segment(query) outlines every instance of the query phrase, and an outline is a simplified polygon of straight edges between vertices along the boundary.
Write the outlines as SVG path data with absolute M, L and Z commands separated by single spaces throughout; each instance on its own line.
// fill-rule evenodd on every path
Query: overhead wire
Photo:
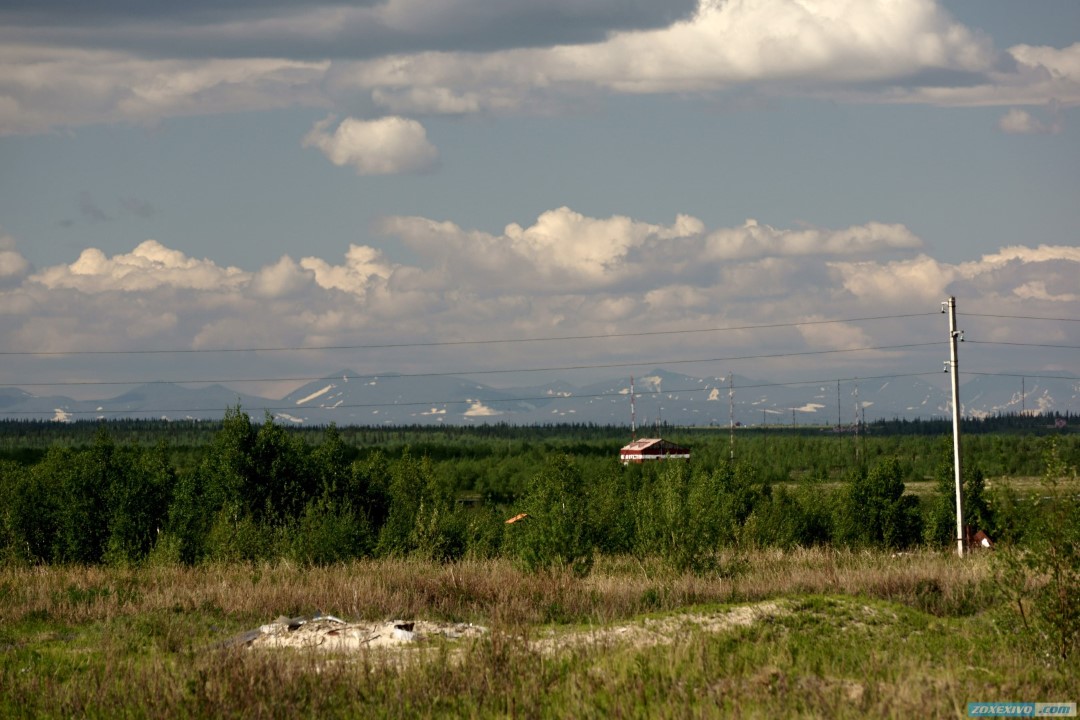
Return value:
M 876 380 L 888 380 L 941 375 L 936 371 L 826 378 L 780 382 L 748 383 L 724 385 L 720 383 L 695 387 L 659 389 L 652 390 L 644 388 L 635 391 L 636 396 L 676 395 L 703 392 L 727 388 L 738 390 L 832 384 L 841 382 L 858 383 Z M 394 407 L 430 407 L 434 409 L 440 406 L 469 404 L 481 402 L 474 398 L 459 399 L 422 400 L 368 403 L 344 403 L 330 407 L 316 406 L 318 410 L 363 409 Z M 533 396 L 492 398 L 484 402 L 495 404 L 547 401 L 554 402 L 572 400 L 613 398 L 618 399 L 627 397 L 626 391 L 621 390 L 616 392 L 598 393 L 579 393 Z M 1016 377 L 1039 379 L 1077 380 L 1072 376 L 1045 375 L 1034 373 L 998 373 L 975 371 L 961 371 L 961 375 Z M 222 411 L 220 407 L 206 408 L 141 409 L 136 412 L 149 413 L 201 413 Z M 130 413 L 132 409 L 115 409 L 97 408 L 93 410 L 61 410 L 65 415 L 98 415 Z M 293 405 L 260 405 L 251 409 L 271 412 L 302 411 L 310 408 Z M 6 415 L 50 415 L 44 411 L 12 411 Z M 407 376 L 379 376 L 387 379 Z M 713 378 L 720 381 L 724 378 Z
M 982 317 L 1002 319 L 1014 319 L 1061 322 L 1080 322 L 1080 318 L 1069 318 L 1004 314 L 978 313 L 965 312 L 957 311 L 957 316 L 978 317 Z
M 445 370 L 434 372 L 379 372 L 366 375 L 350 375 L 341 377 L 350 380 L 373 380 L 381 378 L 429 378 L 486 375 L 513 375 L 517 373 L 604 369 L 623 367 L 644 367 L 652 365 L 682 365 L 706 363 L 728 363 L 753 359 L 763 359 L 892 350 L 919 348 L 940 344 L 936 342 L 911 342 L 893 345 L 870 345 L 860 348 L 847 348 L 827 350 L 808 350 L 792 352 L 751 355 L 732 355 L 725 357 L 709 357 L 689 359 L 658 359 L 620 363 L 602 363 L 524 368 L 496 368 L 481 370 Z M 7 386 L 96 385 L 177 384 L 268 382 L 295 382 L 327 380 L 327 375 L 316 378 L 244 378 L 228 380 L 217 379 L 155 380 L 142 381 L 134 380 L 115 381 L 93 380 L 76 380 L 45 382 L 0 383 L 0 388 Z
M 1080 380 L 1077 376 L 1059 375 L 1050 375 L 1035 373 L 1024 373 L 1012 372 L 1008 373 L 969 371 L 961 370 L 960 375 L 990 376 L 997 377 L 1015 377 L 1033 379 L 1062 380 Z
M 750 330 L 886 320 L 937 315 L 937 312 L 925 312 L 739 326 L 584 335 L 378 344 L 245 348 L 202 348 L 188 349 L 42 352 L 0 351 L 3 356 L 139 355 L 180 353 L 312 351 L 317 350 L 356 350 L 525 343 L 674 335 L 682 334 Z M 692 359 L 677 359 L 518 368 L 504 368 L 407 373 L 383 373 L 341 376 L 345 380 L 362 380 L 511 374 L 613 368 L 711 363 L 903 349 L 938 345 L 938 342 L 915 343 Z M 83 380 L 0 383 L 0 387 L 41 387 L 64 386 L 185 384 L 303 382 L 335 379 L 334 376 L 252 378 L 152 380 Z M 775 383 L 763 383 L 736 386 L 742 389 L 895 378 L 939 374 L 928 372 Z M 468 399 L 387 403 L 343 404 L 335 407 L 350 408 L 473 403 Z M 1075 345 L 972 340 L 966 342 L 977 344 L 1063 349 L 1080 349 Z M 978 375 L 1056 379 L 1075 379 L 1067 376 L 1040 375 L 1033 373 L 1000 373 L 961 371 L 961 375 Z M 961 313 L 967 316 L 1072 322 L 1077 319 L 976 313 Z M 196 409 L 185 408 L 174 410 L 144 410 L 140 412 L 211 412 L 219 408 Z M 126 413 L 132 410 L 65 411 L 71 414 Z M 518 402 L 554 399 L 548 395 L 541 398 L 523 398 L 501 399 L 497 402 Z M 655 391 L 659 393 L 693 392 L 701 388 Z M 26 411 L 5 413 L 9 415 L 29 414 L 40 415 L 45 413 Z M 264 408 L 268 410 L 296 410 L 293 406 Z M 577 398 L 603 397 L 605 395 L 571 395 Z M 639 394 L 654 394 L 648 391 Z
M 887 315 L 734 326 L 581 335 L 486 339 L 351 345 L 296 346 L 232 348 L 191 348 L 112 350 L 42 351 L 0 351 L 0 356 L 62 356 L 85 355 L 137 355 L 267 352 L 391 349 L 525 343 L 658 336 L 716 332 L 740 331 L 899 319 L 937 315 L 936 311 Z
M 789 387 L 827 383 L 846 382 L 937 375 L 937 372 L 912 373 L 793 381 L 778 383 L 757 383 L 731 386 L 718 383 L 714 385 L 671 389 L 637 389 L 634 394 L 640 396 L 670 395 L 704 392 L 719 388 L 750 389 L 768 387 Z M 371 403 L 344 403 L 330 407 L 316 406 L 319 410 L 358 409 L 393 407 L 432 407 L 480 402 L 478 399 L 460 399 L 402 401 Z M 616 399 L 627 398 L 627 392 L 621 390 L 616 392 L 594 393 L 578 393 L 519 397 L 489 398 L 485 402 L 495 404 L 544 401 L 556 401 L 611 398 Z M 186 408 L 139 410 L 144 413 L 192 413 L 221 411 L 219 407 L 209 408 Z M 100 408 L 92 410 L 62 410 L 67 415 L 96 415 L 133 412 L 129 409 L 109 409 Z M 293 405 L 261 405 L 252 409 L 271 412 L 280 411 L 302 411 L 310 408 Z M 5 414 L 14 415 L 46 415 L 50 413 L 41 411 L 18 411 Z
M 1043 343 L 1012 342 L 1008 341 L 989 341 L 971 340 L 969 339 L 965 341 L 969 344 L 995 345 L 1006 346 L 1031 347 L 1059 349 L 1080 349 L 1080 346 L 1074 345 L 1047 344 Z

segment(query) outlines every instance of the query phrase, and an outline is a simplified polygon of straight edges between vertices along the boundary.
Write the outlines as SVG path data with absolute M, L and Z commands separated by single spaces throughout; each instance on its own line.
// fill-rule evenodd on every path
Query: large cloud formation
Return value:
M 367 101 L 392 114 L 551 111 L 580 97 L 606 93 L 721 93 L 730 88 L 752 88 L 758 93 L 825 96 L 838 101 L 1013 106 L 1080 103 L 1080 43 L 1066 48 L 1020 45 L 1000 52 L 984 34 L 957 23 L 933 0 L 740 0 L 658 3 L 618 0 L 513 0 L 459 0 L 435 4 L 401 0 L 355 4 L 332 2 L 289 4 L 268 0 L 216 6 L 201 2 L 177 5 L 117 3 L 18 2 L 0 8 L 0 133 L 24 133 L 95 122 L 150 122 L 169 116 L 298 106 L 347 109 Z M 1015 113 L 1005 127 L 1024 126 Z
M 656 336 L 612 343 L 461 346 L 460 340 L 595 335 L 660 329 L 681 330 L 935 312 L 945 296 L 957 295 L 962 312 L 1055 317 L 1080 316 L 1080 250 L 1066 245 L 1014 246 L 957 264 L 934 259 L 905 226 L 877 223 L 834 229 L 783 229 L 752 221 L 736 227 L 712 228 L 687 215 L 662 225 L 623 216 L 592 218 L 563 207 L 544 212 L 528 226 L 510 224 L 498 235 L 420 217 L 387 217 L 381 229 L 407 244 L 416 262 L 394 264 L 374 248 L 354 244 L 340 261 L 285 256 L 254 270 L 220 266 L 210 259 L 194 259 L 151 239 L 112 257 L 90 247 L 73 262 L 32 271 L 9 238 L 0 253 L 8 282 L 0 285 L 0 347 L 26 352 L 395 344 L 413 341 L 452 343 L 455 368 L 606 362 L 630 359 L 800 352 L 938 341 L 938 320 L 900 320 L 867 324 L 843 323 L 761 331 L 742 330 L 716 335 Z M 969 339 L 1032 341 L 1080 342 L 1075 322 L 1036 327 L 1037 323 L 981 322 L 969 317 Z M 421 352 L 404 349 L 362 368 L 369 371 L 446 369 L 445 351 L 429 348 Z M 926 370 L 925 357 L 897 352 L 879 354 L 893 368 Z M 313 352 L 302 361 L 328 373 L 332 362 Z M 790 370 L 807 362 L 795 357 L 775 360 Z M 93 372 L 92 362 L 82 359 L 80 372 Z M 858 372 L 866 372 L 867 357 L 859 356 Z M 254 359 L 246 359 L 243 372 L 252 372 Z M 1039 364 L 1058 362 L 1040 354 Z

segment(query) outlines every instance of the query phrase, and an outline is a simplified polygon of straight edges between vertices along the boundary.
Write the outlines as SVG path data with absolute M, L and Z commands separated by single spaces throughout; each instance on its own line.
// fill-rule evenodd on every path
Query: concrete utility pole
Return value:
M 957 340 L 963 341 L 963 332 L 956 329 L 956 321 L 955 310 L 956 304 L 955 297 L 949 297 L 947 301 L 942 302 L 942 313 L 948 313 L 949 319 L 950 361 L 946 362 L 946 370 L 951 372 L 953 427 L 954 465 L 956 506 L 957 540 L 957 553 L 962 558 L 964 554 L 964 540 L 962 506 L 962 484 L 960 412 Z

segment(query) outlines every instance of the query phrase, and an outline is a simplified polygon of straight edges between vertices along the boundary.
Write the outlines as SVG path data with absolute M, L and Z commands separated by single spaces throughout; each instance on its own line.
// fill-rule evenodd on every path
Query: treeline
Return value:
M 92 419 L 69 421 L 0 419 L 0 452 L 18 449 L 45 449 L 56 446 L 84 447 L 92 443 L 103 424 L 116 439 L 152 445 L 163 436 L 168 436 L 172 445 L 197 447 L 209 445 L 223 425 L 222 420 L 174 420 L 119 418 L 110 420 Z M 456 444 L 497 440 L 516 440 L 526 436 L 537 441 L 582 441 L 623 440 L 627 433 L 627 426 L 586 423 L 561 423 L 523 426 L 504 423 L 475 425 L 350 426 L 339 428 L 338 432 L 351 445 L 417 444 L 425 442 L 449 441 Z M 1067 411 L 1040 413 L 1005 413 L 961 420 L 964 434 L 994 434 L 1018 432 L 1029 436 L 1080 432 L 1080 415 Z M 952 432 L 951 419 L 880 419 L 858 426 L 845 425 L 841 430 L 843 435 L 871 437 L 904 436 L 939 436 Z M 738 432 L 750 436 L 762 435 L 820 437 L 823 432 L 837 434 L 836 426 L 794 425 L 778 424 L 740 426 Z M 722 433 L 727 431 L 727 425 L 695 428 L 664 424 L 656 428 L 643 428 L 640 434 Z M 289 431 L 302 434 L 311 442 L 320 442 L 326 426 L 288 426 Z
M 735 546 L 808 546 L 822 544 L 900 549 L 921 544 L 948 546 L 955 534 L 951 451 L 939 438 L 926 451 L 935 457 L 938 490 L 921 501 L 904 490 L 911 460 L 884 451 L 849 464 L 838 482 L 822 483 L 811 477 L 791 487 L 777 484 L 750 459 L 730 460 L 722 443 L 696 450 L 694 460 L 622 466 L 605 443 L 553 436 L 542 442 L 463 435 L 458 457 L 437 462 L 429 452 L 402 446 L 392 457 L 375 446 L 356 447 L 335 427 L 321 429 L 318 444 L 268 419 L 259 425 L 238 408 L 228 412 L 195 464 L 178 471 L 163 441 L 150 448 L 136 442 L 118 443 L 107 426 L 99 427 L 87 448 L 52 447 L 34 464 L 0 460 L 0 559 L 22 563 L 191 563 L 289 558 L 300 563 L 324 564 L 358 557 L 415 556 L 442 560 L 509 555 L 532 567 L 560 564 L 587 571 L 596 552 L 661 556 L 680 569 L 707 569 L 719 548 Z M 989 496 L 980 467 L 965 468 L 965 512 L 969 523 L 1003 540 L 1022 540 L 1038 506 L 1005 491 Z M 786 441 L 813 445 L 811 438 L 795 436 Z M 766 453 L 777 454 L 776 437 Z
M 612 458 L 629 439 L 627 427 L 572 424 L 529 427 L 495 424 L 472 427 L 345 427 L 335 430 L 349 462 L 378 453 L 389 459 L 399 459 L 405 451 L 431 460 L 457 493 L 506 498 L 521 494 L 533 468 L 553 454 L 566 453 L 589 465 Z M 927 480 L 936 474 L 942 437 L 951 437 L 951 424 L 933 421 L 887 421 L 849 429 L 778 426 L 737 428 L 732 448 L 728 428 L 654 428 L 647 430 L 693 448 L 695 465 L 714 464 L 733 455 L 737 461 L 752 464 L 760 476 L 771 483 L 811 480 L 841 481 L 853 470 L 892 456 L 899 460 L 905 482 Z M 51 449 L 87 450 L 104 427 L 117 444 L 154 448 L 163 443 L 173 467 L 180 473 L 194 472 L 224 426 L 222 421 L 111 420 L 68 423 L 28 421 L 0 421 L 0 457 L 28 467 L 40 463 Z M 1064 459 L 1072 466 L 1080 462 L 1080 421 L 1070 422 L 1066 415 L 1018 415 L 965 422 L 964 452 L 975 458 L 987 477 L 1040 475 L 1043 469 L 1040 444 L 1047 435 L 1059 438 Z M 326 440 L 328 427 L 298 427 L 282 423 L 281 430 L 316 447 Z M 1016 421 L 1026 423 L 1024 432 L 1012 426 L 994 434 L 985 429 Z

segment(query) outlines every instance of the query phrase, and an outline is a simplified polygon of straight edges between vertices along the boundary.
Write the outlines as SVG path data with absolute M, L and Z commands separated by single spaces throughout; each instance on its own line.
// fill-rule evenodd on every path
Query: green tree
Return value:
M 159 444 L 154 450 L 148 452 L 132 447 L 116 453 L 106 496 L 109 516 L 109 530 L 104 559 L 110 562 L 122 564 L 141 561 L 150 551 L 167 517 L 170 493 L 175 482 L 175 474 L 170 464 L 163 444 Z
M 956 523 L 955 476 L 952 443 L 945 439 L 940 448 L 941 459 L 936 472 L 936 490 L 929 502 L 925 525 L 925 540 L 933 546 L 956 546 Z M 975 530 L 981 529 L 996 538 L 999 532 L 995 514 L 987 496 L 984 476 L 981 469 L 965 462 L 961 469 L 961 493 L 964 525 Z
M 756 506 L 767 493 L 766 486 L 761 485 L 750 467 L 745 465 L 734 466 L 726 461 L 719 467 L 711 471 L 701 468 L 693 469 L 689 463 L 675 461 L 663 463 L 646 471 L 646 479 L 637 495 L 634 546 L 638 556 L 659 555 L 678 570 L 706 570 L 713 566 L 719 547 L 737 543 L 744 525 Z
M 214 517 L 221 505 L 214 502 L 205 490 L 202 480 L 203 476 L 196 472 L 181 473 L 174 485 L 163 534 L 158 540 L 159 550 L 175 557 L 162 558 L 167 562 L 174 559 L 189 564 L 194 564 L 206 555 L 208 535 Z
M 40 463 L 32 468 L 28 469 L 14 463 L 5 461 L 0 463 L 0 556 L 16 561 L 34 563 L 49 563 L 54 559 L 59 523 L 60 499 L 58 476 L 43 469 L 44 463 Z M 54 458 L 49 465 L 56 463 Z
M 390 465 L 389 501 L 386 521 L 380 529 L 377 551 L 380 555 L 401 555 L 415 554 L 434 559 L 449 559 L 460 556 L 464 551 L 464 521 L 455 510 L 451 493 L 438 479 L 428 458 L 417 460 L 406 449 L 401 458 Z
M 1059 454 L 1056 438 L 1050 438 L 1045 450 L 1045 469 L 1041 492 L 1027 501 L 1037 505 L 1040 511 L 1032 516 L 1033 525 L 1024 545 L 1005 546 L 995 557 L 1000 589 L 1017 608 L 1024 628 L 1040 650 L 1050 647 L 1061 660 L 1068 659 L 1080 645 L 1080 503 L 1073 492 L 1066 490 L 1064 479 L 1076 483 L 1076 467 L 1069 468 Z
M 634 473 L 633 469 L 622 466 L 618 461 L 613 459 L 595 473 L 585 491 L 585 499 L 589 508 L 589 519 L 594 529 L 597 548 L 601 553 L 614 554 L 628 553 L 632 548 L 635 525 L 633 499 L 637 489 L 630 482 L 635 475 L 640 481 L 640 473 Z
M 291 435 L 273 421 L 273 417 L 268 413 L 257 433 L 252 451 L 253 471 L 248 477 L 242 493 L 247 508 L 257 520 L 273 522 L 289 522 L 299 517 L 309 500 L 317 495 L 317 480 L 309 461 L 310 451 L 302 437 L 298 435 Z
M 829 495 L 809 486 L 801 486 L 796 492 L 790 492 L 782 487 L 758 503 L 746 524 L 747 539 L 761 547 L 773 546 L 788 549 L 795 547 L 807 547 L 828 542 L 831 535 L 829 511 L 832 503 Z
M 528 517 L 510 526 L 508 534 L 512 549 L 525 566 L 531 569 L 566 567 L 581 575 L 587 574 L 591 568 L 594 557 L 593 527 L 590 521 L 582 475 L 570 455 L 560 454 L 549 458 L 542 469 L 532 476 L 528 493 L 520 505 Z
M 914 495 L 906 494 L 899 462 L 893 457 L 881 461 L 868 472 L 856 472 L 839 504 L 836 525 L 837 540 L 846 544 L 860 546 L 877 546 L 892 549 L 902 549 L 917 543 L 922 533 L 921 517 L 918 511 L 918 500 Z
M 57 558 L 66 562 L 90 564 L 100 562 L 104 555 L 109 534 L 109 516 L 108 495 L 116 474 L 122 472 L 115 445 L 105 429 L 100 427 L 93 445 L 89 450 L 77 453 L 66 451 L 50 451 L 45 460 L 43 471 L 59 479 L 60 503 Z
M 198 468 L 194 483 L 195 492 L 187 494 L 201 496 L 204 510 L 215 512 L 230 501 L 247 503 L 255 491 L 257 484 L 254 456 L 254 451 L 257 433 L 248 415 L 238 407 L 227 409 L 220 429 L 214 437 L 209 448 Z

